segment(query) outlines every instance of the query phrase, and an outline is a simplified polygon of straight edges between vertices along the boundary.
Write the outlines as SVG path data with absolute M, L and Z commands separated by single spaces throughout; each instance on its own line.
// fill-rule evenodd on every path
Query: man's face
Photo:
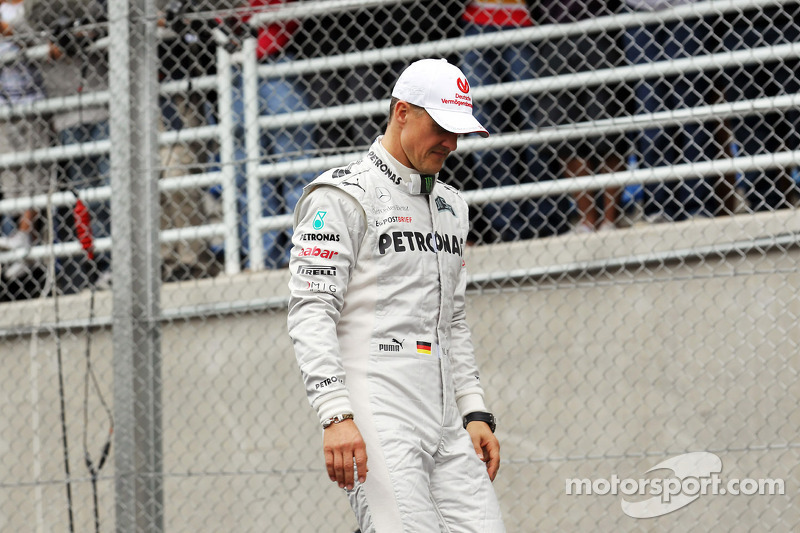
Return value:
M 410 106 L 400 138 L 402 148 L 411 166 L 422 174 L 434 174 L 440 171 L 446 158 L 451 152 L 456 150 L 458 135 L 447 131 L 437 124 L 424 109 L 414 106 Z

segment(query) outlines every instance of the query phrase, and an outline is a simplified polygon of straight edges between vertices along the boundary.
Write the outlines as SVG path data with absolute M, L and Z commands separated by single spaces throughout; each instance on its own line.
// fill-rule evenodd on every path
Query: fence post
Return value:
M 222 176 L 223 194 L 222 198 L 223 208 L 225 273 L 231 275 L 239 273 L 241 269 L 239 252 L 240 244 L 238 229 L 237 189 L 235 181 L 234 154 L 234 127 L 232 103 L 231 53 L 225 48 L 229 37 L 217 31 L 217 54 L 218 116 L 220 143 L 220 168 Z
M 263 270 L 265 250 L 263 246 L 262 231 L 259 226 L 259 222 L 262 216 L 262 182 L 258 175 L 260 160 L 259 100 L 256 46 L 257 42 L 256 38 L 248 38 L 243 42 L 242 59 L 242 80 L 244 109 L 246 162 L 247 190 L 248 231 L 249 247 L 249 266 L 252 271 Z
M 156 11 L 155 0 L 109 0 L 109 71 L 110 93 L 116 96 L 110 100 L 112 216 L 114 395 L 115 432 L 114 439 L 116 532 L 162 532 L 164 523 L 161 378 L 160 280 L 159 225 L 160 207 L 158 185 L 158 124 L 160 117 L 158 102 Z

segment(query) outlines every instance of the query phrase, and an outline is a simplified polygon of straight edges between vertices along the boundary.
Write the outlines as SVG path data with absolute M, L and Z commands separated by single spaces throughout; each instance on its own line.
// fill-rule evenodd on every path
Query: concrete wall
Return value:
M 498 416 L 503 463 L 496 483 L 509 531 L 769 530 L 790 532 L 800 524 L 797 506 L 800 406 L 800 355 L 798 247 L 788 244 L 800 231 L 800 217 L 787 213 L 633 228 L 594 235 L 574 235 L 467 250 L 467 261 L 476 282 L 470 289 L 469 313 L 489 404 Z M 166 531 L 352 531 L 354 524 L 343 496 L 326 478 L 320 449 L 321 435 L 304 395 L 285 328 L 286 271 L 215 278 L 163 287 L 163 338 Z M 66 503 L 59 410 L 57 344 L 61 343 L 74 509 L 79 531 L 92 527 L 91 485 L 83 461 L 83 404 L 89 294 L 59 298 L 61 326 L 57 339 L 52 299 L 0 305 L 0 344 L 4 369 L 0 394 L 0 531 L 66 531 Z M 566 478 L 639 478 L 660 461 L 690 451 L 715 452 L 723 462 L 722 478 L 784 478 L 785 496 L 704 496 L 687 507 L 658 518 L 636 520 L 621 513 L 619 496 L 567 496 Z M 111 294 L 98 292 L 90 353 L 101 391 L 109 402 L 112 396 Z M 89 451 L 97 458 L 108 429 L 96 390 L 89 388 Z M 113 460 L 109 460 L 98 483 L 103 531 L 112 529 L 114 506 Z M 691 248 L 712 253 L 697 257 Z

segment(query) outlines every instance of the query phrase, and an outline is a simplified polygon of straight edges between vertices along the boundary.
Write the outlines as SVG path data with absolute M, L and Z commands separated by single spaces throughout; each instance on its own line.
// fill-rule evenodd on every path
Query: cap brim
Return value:
M 467 113 L 456 111 L 449 111 L 437 109 L 427 108 L 425 109 L 439 126 L 452 133 L 461 134 L 476 133 L 485 138 L 489 136 L 489 133 L 471 113 Z

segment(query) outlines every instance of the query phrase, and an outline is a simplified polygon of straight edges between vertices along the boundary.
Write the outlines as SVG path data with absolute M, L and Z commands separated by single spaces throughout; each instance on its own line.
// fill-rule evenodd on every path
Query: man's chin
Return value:
M 426 167 L 418 170 L 420 174 L 427 175 L 432 175 L 440 172 L 444 164 L 444 159 L 439 163 L 432 163 L 424 166 Z
M 423 170 L 418 171 L 422 175 L 434 175 L 440 172 L 442 167 L 442 166 L 437 167 L 439 168 L 435 168 L 431 167 Z

